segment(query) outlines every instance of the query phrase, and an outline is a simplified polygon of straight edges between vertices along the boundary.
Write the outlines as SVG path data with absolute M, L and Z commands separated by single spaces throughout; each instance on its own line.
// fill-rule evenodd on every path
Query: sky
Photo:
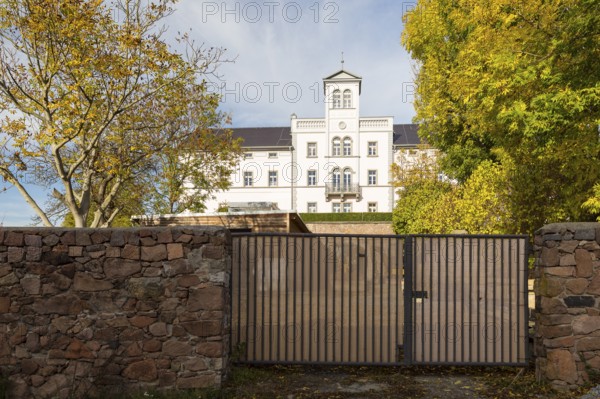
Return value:
M 362 77 L 361 116 L 394 116 L 394 123 L 411 123 L 413 116 L 414 64 L 400 42 L 403 13 L 413 7 L 416 1 L 378 0 L 298 1 L 215 1 L 181 0 L 176 4 L 174 13 L 164 22 L 168 29 L 166 36 L 168 42 L 177 50 L 176 34 L 187 32 L 197 45 L 226 49 L 216 74 L 205 77 L 209 82 L 209 90 L 222 94 L 221 110 L 229 114 L 234 127 L 289 126 L 290 114 L 295 113 L 299 118 L 322 117 L 324 113 L 323 85 L 322 79 L 340 70 L 343 52 L 343 69 Z M 31 226 L 34 213 L 14 187 L 0 193 L 0 226 Z M 44 204 L 45 192 L 34 188 L 33 195 L 40 204 Z M 7 186 L 0 181 L 0 189 Z

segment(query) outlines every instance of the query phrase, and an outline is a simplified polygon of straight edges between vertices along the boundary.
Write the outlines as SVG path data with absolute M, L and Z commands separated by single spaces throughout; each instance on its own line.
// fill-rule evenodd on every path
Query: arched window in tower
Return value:
M 343 141 L 343 155 L 346 156 L 351 156 L 352 154 L 352 141 L 349 137 L 345 137 Z
M 343 186 L 345 189 L 346 190 L 350 190 L 352 183 L 352 172 L 350 168 L 345 168 L 343 171 Z
M 339 191 L 341 183 L 341 176 L 339 167 L 332 170 L 332 184 L 334 188 L 335 191 Z
M 341 154 L 341 141 L 339 137 L 335 137 L 332 141 L 332 156 L 340 156 Z
M 343 93 L 343 108 L 351 108 L 352 106 L 352 99 L 351 92 L 349 89 L 345 89 Z
M 335 110 L 335 108 L 340 108 L 341 106 L 341 97 L 340 90 L 337 89 L 333 91 L 332 98 L 332 106 Z

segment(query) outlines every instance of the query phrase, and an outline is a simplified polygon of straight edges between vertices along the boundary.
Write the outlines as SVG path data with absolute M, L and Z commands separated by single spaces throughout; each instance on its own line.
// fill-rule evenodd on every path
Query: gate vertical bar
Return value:
M 321 325 L 320 321 L 321 313 L 320 309 L 321 305 L 321 267 L 317 267 L 316 271 L 317 275 L 316 284 L 317 282 L 317 321 L 316 336 L 317 334 L 316 343 L 317 358 L 320 359 L 321 349 L 321 333 L 320 335 Z M 321 261 L 321 240 L 320 236 L 317 240 L 317 265 L 319 265 Z M 326 270 L 326 264 L 325 267 Z
M 246 302 L 247 306 L 246 313 L 246 342 L 248 343 L 246 349 L 246 361 L 250 355 L 250 347 L 249 343 L 254 341 L 250 341 L 250 303 L 251 305 L 250 298 L 250 262 L 251 258 L 250 253 L 250 238 L 248 235 L 246 238 L 246 245 L 248 253 L 246 260 L 246 275 L 247 273 L 246 282 Z
M 528 285 L 529 263 L 529 255 L 533 252 L 531 246 L 529 239 L 524 239 L 524 254 L 523 258 L 524 266 L 524 296 L 525 318 L 524 338 L 525 342 L 525 361 L 529 361 L 531 357 L 529 341 L 529 298 Z M 517 357 L 517 363 L 519 360 Z
M 404 338 L 403 342 L 404 348 L 404 362 L 409 365 L 412 364 L 413 356 L 413 331 L 412 326 L 413 322 L 412 317 L 412 304 L 413 280 L 412 276 L 413 272 L 413 237 L 407 236 L 404 243 Z
M 341 295 L 341 306 L 340 337 L 340 361 L 344 361 L 344 336 L 345 332 L 344 317 L 344 302 L 345 304 L 344 297 L 345 293 L 344 288 L 344 279 L 345 275 L 344 270 L 344 237 L 341 237 L 340 249 L 341 255 L 340 265 Z
M 281 275 L 284 270 L 282 270 L 284 266 L 281 261 L 281 236 L 277 236 L 277 263 L 278 267 L 277 278 L 277 327 L 278 331 L 277 336 L 277 361 L 281 360 L 281 330 L 282 332 L 281 323 Z
M 258 249 L 257 245 L 258 237 L 254 237 L 253 243 L 254 245 L 254 249 L 252 258 L 253 260 L 253 294 L 252 298 L 253 308 L 253 330 L 252 335 L 253 339 L 252 343 L 253 351 L 252 349 L 253 360 L 256 361 L 257 359 L 257 339 L 256 337 L 258 328 L 257 327 L 257 317 L 258 305 L 257 307 L 258 295 L 257 291 L 258 283 Z
M 306 311 L 304 302 L 305 284 L 306 277 L 305 270 L 305 238 L 301 236 L 300 241 L 301 242 L 300 249 L 300 254 L 298 255 L 298 248 L 296 248 L 296 255 L 301 257 L 301 271 L 300 276 L 301 276 L 300 299 L 301 303 L 300 318 L 300 322 L 301 326 L 300 329 L 301 333 L 300 338 L 300 352 L 301 360 L 306 360 L 304 348 L 304 343 L 307 331 L 310 329 L 305 329 L 304 323 L 306 316 Z
M 292 237 L 289 237 L 293 240 L 291 244 L 289 242 L 287 247 L 288 255 L 287 261 L 290 262 L 290 258 L 293 264 L 293 291 L 292 304 L 293 308 L 292 317 L 293 317 L 292 332 L 294 334 L 289 341 L 293 344 L 292 351 L 292 357 L 293 361 L 297 361 L 296 349 L 297 345 L 297 336 L 296 332 L 298 327 L 297 317 L 297 303 L 298 305 L 297 296 L 297 266 L 298 260 L 296 256 L 297 244 L 297 237 L 296 236 Z M 293 250 L 291 259 L 289 253 L 291 247 Z
M 356 309 L 356 350 L 357 354 L 356 358 L 358 362 L 361 358 L 360 343 L 360 306 L 361 303 L 359 298 L 360 288 L 360 238 L 356 238 L 356 290 L 357 294 Z
M 261 264 L 261 285 L 260 289 L 262 298 L 261 299 L 261 315 L 260 319 L 261 327 L 261 335 L 260 339 L 261 343 L 261 349 L 260 360 L 264 360 L 265 354 L 265 254 L 265 247 L 266 237 L 261 237 L 261 249 L 262 253 Z M 258 257 L 258 253 L 256 256 Z
M 364 348 L 363 346 L 364 357 L 363 361 L 367 363 L 368 355 L 368 343 L 367 339 L 368 333 L 368 320 L 367 302 L 368 304 L 367 296 L 368 290 L 367 286 L 368 278 L 368 263 L 367 259 L 369 238 L 365 238 L 364 257 L 363 255 L 364 263 L 364 296 L 363 307 L 364 309 L 363 316 L 364 324 L 363 322 L 364 337 L 363 335 Z
M 309 243 L 309 292 L 309 330 L 309 339 L 308 344 L 309 360 L 313 362 L 313 353 L 312 342 L 314 338 L 312 335 L 314 322 L 313 317 L 313 266 L 319 263 L 314 261 L 313 256 L 313 242 L 315 241 L 314 237 L 311 237 Z
M 379 342 L 380 346 L 379 351 L 379 361 L 383 362 L 383 326 L 384 315 L 383 310 L 384 310 L 383 303 L 384 290 L 383 277 L 383 268 L 384 264 L 383 259 L 384 254 L 383 247 L 383 239 L 384 238 L 380 237 L 379 248 L 379 255 L 380 259 L 379 264 L 380 285 L 379 290 L 380 299 L 379 318 Z
M 270 236 L 269 255 L 269 360 L 273 360 L 273 321 L 272 317 L 273 311 L 273 236 Z
M 375 273 L 376 263 L 376 252 L 375 254 L 376 238 L 371 236 L 372 251 L 371 262 L 372 275 L 371 280 L 371 289 L 372 289 L 370 297 L 371 297 L 371 361 L 374 361 L 375 357 L 376 348 L 375 337 L 376 333 L 375 320 L 375 305 L 376 283 Z
M 332 274 L 332 296 L 331 328 L 332 330 L 331 335 L 332 361 L 336 362 L 336 349 L 337 339 L 336 332 L 337 326 L 336 319 L 337 321 L 336 312 L 336 282 L 337 254 L 337 237 L 333 237 L 332 250 L 333 248 Z
M 325 280 L 324 286 L 325 288 L 325 299 L 324 322 L 324 346 L 325 362 L 329 361 L 328 360 L 328 355 L 329 349 L 327 344 L 329 343 L 328 326 L 328 320 L 327 318 L 329 313 L 328 310 L 329 305 L 328 296 L 328 292 L 329 288 L 328 286 L 329 264 L 329 243 L 328 241 L 329 237 L 325 235 L 325 257 L 326 261 Z
M 512 316 L 513 318 L 512 299 L 512 294 L 513 290 L 512 285 L 508 294 L 511 299 L 511 305 L 509 313 L 509 342 L 508 340 L 510 359 L 514 358 L 513 357 L 513 344 L 512 346 L 513 339 L 512 335 L 513 329 L 513 321 Z M 511 260 L 512 258 L 513 248 L 512 244 L 512 240 L 508 240 L 508 255 Z M 509 268 L 509 281 L 512 282 L 512 263 Z M 518 277 L 518 271 L 517 274 Z M 518 260 L 518 255 L 517 258 Z
M 348 360 L 352 361 L 354 353 L 352 351 L 352 264 L 352 238 L 348 238 Z
M 388 271 L 387 278 L 388 288 L 387 293 L 388 291 L 388 306 L 387 310 L 388 310 L 387 316 L 388 326 L 388 346 L 387 344 L 388 354 L 387 361 L 392 363 L 392 352 L 391 329 L 391 308 L 392 306 L 390 298 L 391 296 L 391 281 L 392 277 L 391 268 L 391 251 L 392 253 L 391 242 L 392 242 L 391 238 L 388 238 L 387 248 L 388 260 Z
M 520 335 L 522 330 L 521 329 L 521 315 L 520 294 L 521 274 L 517 279 L 517 286 L 516 290 L 517 294 L 517 312 L 516 316 L 517 324 L 517 361 L 521 355 L 522 357 L 521 346 L 521 339 Z M 518 239 L 516 243 L 517 247 L 516 259 L 517 259 L 516 265 L 517 264 L 516 270 L 519 275 L 520 273 L 520 252 L 521 248 L 520 243 L 522 242 Z
M 237 239 L 238 249 L 237 259 L 238 263 L 238 278 L 237 285 L 238 283 L 237 296 L 238 301 L 237 304 L 237 322 L 238 326 L 237 327 L 238 335 L 236 344 L 238 345 L 242 342 L 242 325 L 241 304 L 241 300 L 242 292 L 241 288 L 242 272 L 242 239 L 241 237 Z M 246 354 L 242 354 L 246 357 L 247 358 Z

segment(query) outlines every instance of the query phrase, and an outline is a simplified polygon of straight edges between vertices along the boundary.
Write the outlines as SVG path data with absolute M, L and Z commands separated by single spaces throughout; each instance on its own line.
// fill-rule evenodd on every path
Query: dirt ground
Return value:
M 591 386 L 576 392 L 564 393 L 553 392 L 547 385 L 542 385 L 536 382 L 533 367 L 526 368 L 442 367 L 419 367 L 401 368 L 379 367 L 329 367 L 279 366 L 263 367 L 235 366 L 230 377 L 219 397 L 227 398 L 277 398 L 288 399 L 311 398 L 429 398 L 449 399 L 478 398 L 522 398 L 555 399 L 578 398 L 585 394 Z

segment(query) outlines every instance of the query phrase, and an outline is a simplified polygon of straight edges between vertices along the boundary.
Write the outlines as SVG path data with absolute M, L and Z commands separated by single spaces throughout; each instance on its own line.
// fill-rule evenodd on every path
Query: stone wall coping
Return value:
M 186 225 L 184 226 L 140 226 L 108 228 L 82 228 L 60 227 L 27 226 L 14 227 L 12 226 L 0 226 L 0 231 L 29 232 L 73 231 L 88 232 L 107 231 L 105 232 L 122 231 L 157 231 L 174 230 L 178 231 L 185 230 L 198 230 L 208 232 L 217 232 L 222 231 L 229 232 L 228 228 L 221 226 Z
M 562 234 L 568 231 L 573 232 L 580 230 L 585 230 L 600 229 L 600 223 L 596 222 L 566 222 L 564 223 L 554 223 L 546 225 L 536 231 L 535 235 L 553 234 L 557 233 Z

